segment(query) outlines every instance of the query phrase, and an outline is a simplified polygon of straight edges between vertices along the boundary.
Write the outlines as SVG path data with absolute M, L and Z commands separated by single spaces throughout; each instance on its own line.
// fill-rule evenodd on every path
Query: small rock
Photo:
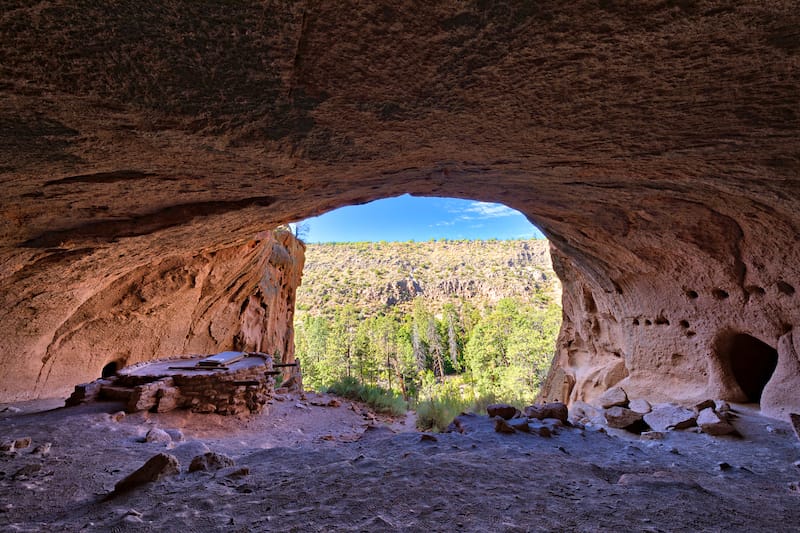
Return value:
M 609 427 L 621 429 L 628 427 L 642 420 L 643 415 L 630 409 L 619 406 L 615 406 L 606 410 L 604 414 Z
M 655 431 L 666 431 L 672 429 L 684 429 L 695 425 L 696 421 L 696 416 L 694 411 L 674 404 L 661 404 L 653 407 L 652 411 L 643 417 L 645 422 Z
M 437 442 L 438 440 L 434 435 L 423 433 L 420 438 L 420 442 Z
M 37 463 L 33 463 L 24 466 L 19 469 L 13 474 L 12 478 L 16 480 L 19 479 L 23 479 L 29 477 L 34 474 L 38 472 L 42 469 L 42 465 Z
M 628 408 L 632 411 L 643 415 L 651 412 L 652 408 L 651 404 L 647 400 L 641 399 L 630 400 Z
M 553 435 L 551 429 L 546 426 L 541 426 L 532 431 L 533 432 L 537 434 L 541 437 L 549 438 Z
M 794 466 L 799 469 L 800 469 L 800 460 L 793 462 L 793 466 Z
M 731 407 L 729 403 L 723 400 L 714 400 L 714 408 L 716 412 L 722 415 L 730 413 L 732 411 Z
M 494 428 L 496 432 L 506 434 L 511 434 L 515 433 L 515 429 L 503 418 L 499 416 L 495 416 L 492 420 L 494 421 Z
M 165 430 L 170 437 L 173 442 L 185 442 L 185 437 L 181 430 L 176 428 L 170 428 Z
M 116 484 L 114 493 L 119 493 L 127 491 L 142 485 L 146 483 L 155 481 L 164 476 L 171 475 L 177 475 L 180 471 L 180 465 L 177 458 L 172 455 L 164 453 L 159 453 L 151 458 L 141 467 Z
M 645 440 L 649 440 L 653 441 L 658 440 L 664 440 L 665 436 L 663 432 L 655 431 L 649 431 L 640 433 L 640 439 Z
M 206 453 L 210 451 L 209 447 L 204 442 L 197 440 L 190 440 L 177 446 L 170 451 L 183 463 L 189 463 L 195 457 Z
M 123 411 L 119 411 L 109 415 L 110 420 L 118 423 L 125 419 L 126 413 Z
M 337 399 L 333 398 L 328 399 L 324 398 L 321 399 L 308 401 L 311 405 L 323 407 L 340 407 L 341 403 Z
M 789 490 L 796 494 L 800 494 L 800 482 L 796 481 L 794 482 L 790 482 L 788 485 Z
M 0 412 L 17 413 L 21 412 L 21 409 L 13 406 L 6 406 L 5 408 L 1 409 L 0 408 Z
M 202 471 L 208 471 L 219 470 L 223 468 L 230 467 L 235 465 L 235 461 L 226 455 L 214 452 L 206 452 L 205 454 L 194 457 L 191 462 L 189 468 L 189 472 Z
M 700 411 L 696 421 L 697 424 L 704 433 L 715 436 L 729 434 L 736 431 L 733 426 L 714 412 L 713 408 L 709 407 Z
M 220 470 L 216 473 L 216 477 L 223 477 L 227 478 L 234 479 L 245 477 L 249 475 L 250 471 L 249 467 L 245 466 L 239 467 L 228 467 Z
M 697 413 L 699 413 L 704 410 L 710 408 L 715 408 L 716 404 L 714 400 L 708 399 L 698 403 L 693 407 Z
M 15 441 L 5 441 L 7 442 L 0 443 L 0 451 L 5 452 L 14 452 L 15 448 Z
M 282 402 L 286 400 L 286 398 L 284 395 L 280 394 L 276 394 L 273 398 L 274 400 Z
M 526 433 L 530 433 L 531 429 L 529 425 L 527 420 L 523 418 L 516 418 L 509 421 L 508 422 L 511 427 L 518 431 Z
M 48 455 L 51 449 L 52 444 L 48 441 L 37 446 L 32 450 L 31 455 L 42 456 Z
M 517 414 L 517 410 L 514 406 L 503 403 L 498 404 L 494 404 L 487 406 L 486 410 L 489 417 L 500 417 L 507 421 L 512 418 Z
M 296 403 L 295 406 L 296 408 L 303 409 L 308 409 L 308 406 L 301 403 Z
M 23 437 L 25 438 L 20 438 L 15 440 L 14 445 L 15 450 L 19 450 L 28 448 L 31 444 L 33 440 L 29 437 Z
M 470 413 L 460 413 L 448 426 L 444 432 L 447 433 L 458 433 L 463 434 L 475 431 L 478 425 L 478 419 L 477 415 Z
M 145 442 L 166 443 L 171 443 L 172 439 L 170 435 L 165 431 L 159 428 L 151 428 L 147 433 L 145 437 Z
M 717 465 L 719 469 L 719 470 L 724 471 L 730 470 L 732 467 L 729 463 L 725 462 L 721 462 Z
M 605 409 L 616 406 L 626 406 L 628 403 L 627 393 L 620 387 L 613 387 L 609 389 L 602 395 L 598 398 L 597 402 L 599 406 Z

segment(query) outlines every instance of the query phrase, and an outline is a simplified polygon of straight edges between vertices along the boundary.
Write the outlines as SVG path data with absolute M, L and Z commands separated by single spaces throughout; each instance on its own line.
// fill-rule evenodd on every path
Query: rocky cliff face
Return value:
M 187 253 L 168 251 L 158 258 L 143 257 L 138 264 L 122 255 L 116 258 L 117 271 L 113 274 L 97 272 L 86 259 L 77 258 L 60 264 L 58 284 L 52 286 L 45 275 L 33 269 L 20 269 L 14 279 L 15 302 L 5 292 L 3 324 L 7 335 L 0 358 L 6 376 L 0 382 L 0 402 L 63 395 L 76 384 L 98 378 L 106 364 L 114 363 L 120 367 L 156 358 L 192 353 L 205 354 L 227 349 L 260 351 L 278 355 L 283 362 L 293 362 L 293 317 L 295 290 L 301 279 L 303 263 L 303 245 L 287 231 L 263 232 L 244 244 Z M 26 300 L 38 303 L 20 309 Z M 41 299 L 43 287 L 50 297 Z
M 236 264 L 220 267 L 207 253 L 241 249 L 259 231 L 340 206 L 406 192 L 503 202 L 526 213 L 551 239 L 564 287 L 565 320 L 553 389 L 574 398 L 590 398 L 619 379 L 630 392 L 680 400 L 709 396 L 758 399 L 769 414 L 800 408 L 796 327 L 800 322 L 800 251 L 795 244 L 800 220 L 799 13 L 794 2 L 701 0 L 653 2 L 438 2 L 434 3 L 264 2 L 211 3 L 167 1 L 147 7 L 132 1 L 85 5 L 44 2 L 7 2 L 0 18 L 0 185 L 0 268 L 3 398 L 49 395 L 76 377 L 68 362 L 79 362 L 77 346 L 95 345 L 139 353 L 142 343 L 157 351 L 159 338 L 183 349 L 190 320 L 159 319 L 170 305 L 186 314 L 188 306 L 138 288 L 159 286 L 159 294 L 200 294 L 240 313 L 248 291 L 236 292 Z M 205 339 L 234 338 L 239 328 L 219 326 L 199 310 L 196 332 L 211 324 Z M 93 373 L 107 359 L 95 348 L 80 365 Z M 251 325 L 260 321 L 257 301 L 244 306 Z M 250 326 L 240 339 L 257 342 Z
M 560 285 L 553 270 L 547 240 L 485 241 L 372 242 L 309 244 L 306 252 L 305 283 L 298 292 L 298 304 L 300 308 L 313 314 L 325 314 L 349 303 L 369 313 L 380 312 L 396 306 L 410 313 L 415 298 L 422 298 L 430 310 L 440 311 L 446 303 L 458 304 L 460 300 L 469 300 L 479 308 L 507 297 L 561 301 Z

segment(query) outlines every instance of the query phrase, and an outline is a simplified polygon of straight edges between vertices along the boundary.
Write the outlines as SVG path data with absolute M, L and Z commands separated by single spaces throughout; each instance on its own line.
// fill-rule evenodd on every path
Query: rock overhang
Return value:
M 800 283 L 797 252 L 799 91 L 797 13 L 790 4 L 704 2 L 528 4 L 439 3 L 435 6 L 241 2 L 234 7 L 166 2 L 153 9 L 130 3 L 90 7 L 19 3 L 0 19 L 4 37 L 0 102 L 3 205 L 2 252 L 3 335 L 11 341 L 0 356 L 4 368 L 26 367 L 30 382 L 3 383 L 1 398 L 47 394 L 40 367 L 54 345 L 83 334 L 97 318 L 91 299 L 134 315 L 172 291 L 164 284 L 150 295 L 118 290 L 117 282 L 134 288 L 149 270 L 173 273 L 182 264 L 202 262 L 180 279 L 203 277 L 214 254 L 231 254 L 263 229 L 338 207 L 402 193 L 500 201 L 527 214 L 550 238 L 564 289 L 565 320 L 556 357 L 571 399 L 590 399 L 623 379 L 627 388 L 652 391 L 654 401 L 739 395 L 716 362 L 715 340 L 721 331 L 739 331 L 777 348 L 795 346 L 791 329 L 800 318 L 793 288 Z M 796 364 L 790 353 L 779 356 L 775 382 L 766 385 L 762 403 L 775 413 L 787 407 Z M 158 334 L 190 342 L 195 329 L 163 327 Z M 119 341 L 134 343 L 142 331 L 135 328 Z M 257 323 L 259 305 L 247 305 L 246 314 Z M 207 339 L 233 337 L 224 328 Z M 222 292 L 243 274 L 213 288 Z

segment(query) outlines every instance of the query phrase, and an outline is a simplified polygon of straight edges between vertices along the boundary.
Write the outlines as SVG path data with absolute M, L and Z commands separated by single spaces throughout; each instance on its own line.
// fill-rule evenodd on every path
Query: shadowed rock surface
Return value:
M 0 401 L 58 395 L 76 383 L 97 376 L 110 357 L 132 362 L 185 350 L 231 349 L 244 317 L 260 314 L 256 286 L 264 298 L 296 282 L 277 281 L 266 257 L 278 258 L 270 240 L 249 241 L 261 231 L 337 207 L 403 193 L 500 201 L 525 213 L 552 240 L 555 268 L 564 285 L 564 323 L 545 399 L 590 401 L 618 383 L 631 397 L 686 402 L 710 398 L 760 402 L 766 413 L 783 416 L 800 408 L 800 343 L 792 329 L 800 320 L 800 250 L 795 246 L 800 209 L 798 132 L 800 15 L 795 2 L 659 1 L 655 2 L 418 3 L 190 2 L 79 4 L 7 2 L 0 18 L 0 146 L 0 331 L 2 335 Z M 271 329 L 289 342 L 289 329 Z
M 34 457 L 25 450 L 0 459 L 0 526 L 9 531 L 294 531 L 498 531 L 795 531 L 800 515 L 797 503 L 797 441 L 788 423 L 772 420 L 744 409 L 734 422 L 745 438 L 719 437 L 682 431 L 668 432 L 661 441 L 650 441 L 622 431 L 605 433 L 572 427 L 549 427 L 531 422 L 528 431 L 511 428 L 511 433 L 497 433 L 492 418 L 471 414 L 458 417 L 459 429 L 436 436 L 409 431 L 398 421 L 379 420 L 344 399 L 339 407 L 317 406 L 327 398 L 311 395 L 305 409 L 297 409 L 298 395 L 272 405 L 270 414 L 253 415 L 245 424 L 235 418 L 176 411 L 168 413 L 137 413 L 115 422 L 107 413 L 121 404 L 92 404 L 44 412 L 0 416 L 0 433 L 11 436 L 28 435 L 36 446 L 45 439 L 53 443 L 49 457 Z M 144 429 L 153 425 L 172 432 L 179 428 L 189 441 L 181 443 L 140 442 Z M 121 481 L 151 460 L 160 468 L 138 472 L 135 485 Z M 521 419 L 508 421 L 518 427 Z

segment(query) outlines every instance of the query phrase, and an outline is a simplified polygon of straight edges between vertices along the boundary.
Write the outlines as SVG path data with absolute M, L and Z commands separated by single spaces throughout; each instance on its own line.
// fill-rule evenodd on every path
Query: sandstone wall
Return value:
M 160 351 L 205 350 L 219 343 L 280 344 L 281 329 L 263 328 L 275 295 L 257 287 L 270 247 L 264 242 L 248 252 L 245 243 L 260 231 L 339 207 L 404 193 L 499 201 L 524 212 L 551 238 L 564 284 L 565 318 L 551 393 L 589 400 L 615 381 L 651 400 L 746 396 L 735 371 L 749 375 L 746 351 L 776 364 L 760 402 L 770 414 L 798 408 L 799 372 L 793 330 L 799 323 L 800 254 L 796 241 L 800 224 L 800 13 L 795 2 L 750 0 L 517 2 L 205 2 L 166 0 L 153 6 L 127 0 L 91 4 L 7 1 L 0 19 L 0 258 L 0 398 L 11 399 L 55 394 L 94 376 L 110 356 L 134 359 Z
M 117 256 L 114 274 L 98 271 L 79 259 L 58 270 L 59 278 L 52 286 L 45 273 L 30 272 L 30 276 L 18 275 L 14 288 L 23 299 L 34 299 L 45 288 L 49 298 L 34 309 L 29 303 L 26 313 L 6 313 L 3 324 L 6 332 L 18 332 L 6 337 L 0 357 L 4 377 L 0 382 L 0 402 L 66 395 L 75 384 L 97 379 L 106 363 L 117 362 L 120 367 L 157 358 L 189 353 L 208 354 L 228 349 L 255 350 L 278 355 L 282 362 L 294 362 L 293 319 L 295 291 L 301 280 L 303 261 L 303 245 L 287 231 L 266 231 L 244 244 L 191 253 L 166 250 L 156 258 L 143 257 L 140 265 Z

